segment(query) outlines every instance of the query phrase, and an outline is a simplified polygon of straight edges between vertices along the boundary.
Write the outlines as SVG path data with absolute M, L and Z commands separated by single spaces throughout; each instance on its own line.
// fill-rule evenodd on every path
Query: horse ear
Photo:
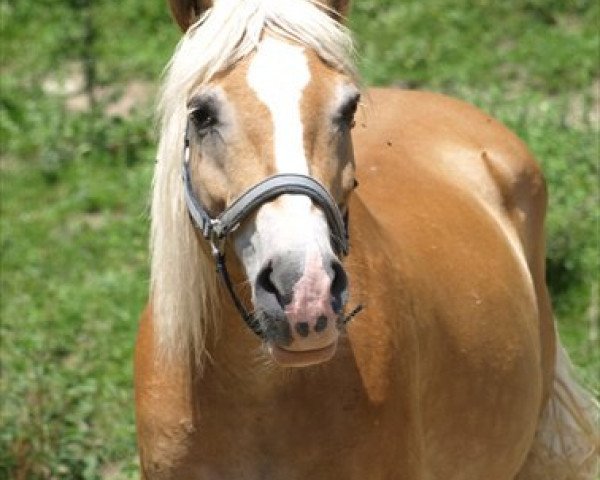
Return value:
M 326 0 L 324 3 L 328 6 L 334 10 L 343 18 L 347 18 L 350 8 L 351 0 Z
M 213 0 L 169 0 L 169 5 L 174 19 L 184 32 L 209 8 L 212 6 Z
M 169 4 L 173 17 L 177 23 L 184 32 L 208 9 L 212 6 L 214 0 L 169 0 Z M 350 0 L 327 0 L 322 2 L 337 12 L 341 17 L 346 18 L 348 14 L 350 6 Z

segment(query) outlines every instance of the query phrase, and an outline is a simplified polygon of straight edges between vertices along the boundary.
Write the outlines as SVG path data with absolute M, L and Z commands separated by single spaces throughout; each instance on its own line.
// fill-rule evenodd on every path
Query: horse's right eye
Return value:
M 215 126 L 218 122 L 215 110 L 211 106 L 207 105 L 201 105 L 193 110 L 190 114 L 193 123 L 197 130 L 201 133 Z

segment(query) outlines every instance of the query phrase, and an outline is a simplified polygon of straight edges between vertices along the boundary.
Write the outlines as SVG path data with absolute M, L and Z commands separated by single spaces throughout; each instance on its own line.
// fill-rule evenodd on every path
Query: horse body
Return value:
M 434 93 L 374 89 L 364 93 L 364 106 L 351 121 L 358 98 L 349 73 L 336 64 L 335 50 L 313 52 L 305 46 L 327 44 L 327 39 L 293 38 L 262 32 L 259 47 L 223 64 L 204 80 L 191 77 L 185 88 L 169 79 L 162 99 L 166 106 L 153 201 L 153 280 L 150 301 L 141 321 L 135 357 L 136 415 L 143 479 L 247 479 L 492 480 L 591 479 L 597 437 L 591 425 L 596 406 L 561 370 L 549 297 L 545 286 L 543 224 L 547 197 L 542 173 L 525 146 L 502 125 L 469 105 Z M 223 245 L 232 282 L 243 302 L 256 308 L 260 325 L 267 333 L 263 342 L 243 323 L 225 287 L 217 285 L 209 242 L 193 230 L 184 205 L 180 176 L 181 149 L 188 141 L 187 116 L 194 118 L 189 155 L 196 193 L 209 212 L 220 212 L 247 188 L 278 171 L 306 172 L 318 178 L 349 217 L 350 253 L 341 264 L 326 238 L 327 225 L 320 209 L 300 195 L 282 195 L 255 209 Z M 334 321 L 343 303 L 364 305 L 363 311 L 339 332 Z M 308 1 L 298 0 L 290 18 L 305 12 L 312 25 L 329 25 Z M 171 75 L 185 73 L 185 43 L 173 63 Z M 191 3 L 201 10 L 209 4 L 182 1 L 175 18 L 186 19 Z M 220 0 L 214 18 L 230 18 L 226 0 Z M 270 2 L 268 8 L 287 8 L 295 2 Z M 243 7 L 262 5 L 264 0 L 243 0 Z M 359 188 L 352 193 L 355 163 Z M 346 2 L 336 1 L 330 4 L 345 12 Z M 272 69 L 281 62 L 283 73 Z M 302 31 L 292 22 L 292 32 Z
M 360 187 L 350 207 L 352 253 L 345 266 L 352 281 L 350 298 L 365 302 L 365 310 L 350 325 L 332 361 L 307 369 L 281 369 L 261 360 L 260 345 L 229 304 L 225 293 L 222 331 L 202 376 L 190 380 L 188 365 L 162 371 L 153 355 L 151 308 L 141 326 L 137 357 L 138 415 L 140 419 L 140 450 L 148 455 L 145 467 L 149 478 L 265 478 L 426 479 L 513 478 L 523 461 L 536 427 L 553 368 L 553 333 L 549 313 L 543 282 L 533 277 L 528 266 L 539 266 L 540 258 L 530 258 L 527 252 L 540 252 L 541 226 L 545 203 L 544 185 L 537 167 L 522 145 L 502 127 L 471 107 L 438 95 L 397 91 L 372 91 L 363 116 L 356 121 L 355 144 Z M 506 174 L 506 185 L 499 185 L 483 154 L 497 162 L 495 169 Z M 244 278 L 239 266 L 234 278 Z

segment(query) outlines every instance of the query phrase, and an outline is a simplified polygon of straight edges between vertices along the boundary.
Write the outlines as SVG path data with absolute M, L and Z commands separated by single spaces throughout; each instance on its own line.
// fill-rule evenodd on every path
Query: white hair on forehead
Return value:
M 191 26 L 181 40 L 167 68 L 162 93 L 162 109 L 165 114 L 167 107 L 164 102 L 170 103 L 179 96 L 188 94 L 190 89 L 195 85 L 208 82 L 218 73 L 226 69 L 255 50 L 261 38 L 263 31 L 267 30 L 299 43 L 314 51 L 326 62 L 356 79 L 357 75 L 353 60 L 354 49 L 351 36 L 347 28 L 329 15 L 330 9 L 313 0 L 217 0 L 212 8 L 208 10 L 196 23 Z
M 214 5 L 183 36 L 165 71 L 158 112 L 160 120 L 160 140 L 158 148 L 158 159 L 153 178 L 151 241 L 151 296 L 156 341 L 162 357 L 166 359 L 192 354 L 197 364 L 201 363 L 206 347 L 206 330 L 218 318 L 217 281 L 212 258 L 202 250 L 190 221 L 184 201 L 181 173 L 183 139 L 187 115 L 187 101 L 192 89 L 197 85 L 207 83 L 214 77 L 254 51 L 260 42 L 263 32 L 267 31 L 305 46 L 334 68 L 356 80 L 358 76 L 353 61 L 354 52 L 352 40 L 347 28 L 335 20 L 330 9 L 313 0 L 216 0 Z

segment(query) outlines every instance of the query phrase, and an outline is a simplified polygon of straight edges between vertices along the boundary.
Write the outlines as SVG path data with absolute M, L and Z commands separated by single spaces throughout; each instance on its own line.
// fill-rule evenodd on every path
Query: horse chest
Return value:
M 363 479 L 392 478 L 386 470 L 389 465 L 401 466 L 409 472 L 415 459 L 414 452 L 407 448 L 411 428 L 401 429 L 402 408 L 398 406 L 373 404 L 364 389 L 358 371 L 350 372 L 336 379 L 302 375 L 296 380 L 272 389 L 259 389 L 254 391 L 255 395 L 241 389 L 226 395 L 222 387 L 211 390 L 208 385 L 199 388 L 198 408 L 196 427 L 190 442 L 190 457 L 197 459 L 198 472 L 208 469 L 213 473 L 205 478 L 297 479 L 314 478 L 328 478 Z

